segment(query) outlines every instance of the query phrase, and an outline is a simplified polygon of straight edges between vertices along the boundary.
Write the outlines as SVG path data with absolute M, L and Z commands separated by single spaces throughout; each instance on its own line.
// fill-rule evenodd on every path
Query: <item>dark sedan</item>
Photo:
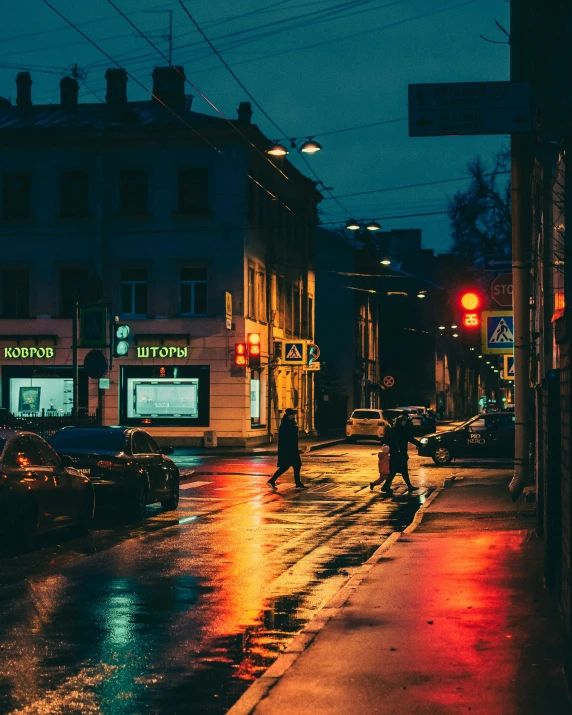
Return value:
M 418 449 L 418 454 L 422 456 L 430 456 L 437 465 L 446 465 L 456 458 L 512 457 L 514 453 L 515 425 L 513 414 L 496 412 L 478 415 L 459 426 L 449 430 L 425 436 L 421 439 Z
M 21 552 L 33 548 L 37 535 L 59 528 L 73 526 L 83 532 L 88 530 L 92 523 L 94 508 L 94 492 L 90 481 L 75 469 L 68 468 L 48 443 L 36 434 L 12 430 L 0 430 L 0 530 L 3 535 L 3 544 L 10 544 L 9 551 Z
M 89 478 L 95 490 L 96 507 L 122 508 L 128 517 L 135 519 L 144 519 L 147 504 L 160 502 L 164 510 L 175 510 L 179 505 L 179 470 L 172 460 L 165 455 L 173 453 L 171 448 L 160 448 L 149 434 L 139 428 L 109 427 L 95 427 L 89 428 L 67 427 L 60 430 L 49 440 L 56 452 Z

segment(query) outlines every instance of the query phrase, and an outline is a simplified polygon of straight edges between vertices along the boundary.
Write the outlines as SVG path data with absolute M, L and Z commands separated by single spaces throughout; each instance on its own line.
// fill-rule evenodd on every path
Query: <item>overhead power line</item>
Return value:
M 433 185 L 469 180 L 473 178 L 472 175 L 466 175 L 468 176 L 418 183 L 414 184 L 403 185 L 395 187 L 389 187 L 365 191 L 338 195 L 337 198 L 343 198 L 367 195 L 376 193 L 387 192 Z M 510 170 L 501 171 L 482 174 L 484 176 L 489 176 L 505 174 L 511 174 Z

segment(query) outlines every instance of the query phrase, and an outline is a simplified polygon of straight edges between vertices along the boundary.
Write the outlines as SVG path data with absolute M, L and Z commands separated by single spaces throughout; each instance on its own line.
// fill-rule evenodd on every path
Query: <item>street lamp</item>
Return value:
M 353 218 L 346 222 L 346 224 L 345 228 L 348 230 L 352 231 L 356 231 L 360 229 L 361 227 L 360 223 L 355 220 Z
M 369 221 L 366 225 L 366 229 L 370 231 L 377 231 L 381 229 L 381 225 L 375 221 Z
M 423 290 L 419 290 L 416 297 L 420 299 L 424 299 L 426 297 L 427 291 Z
M 312 137 L 308 137 L 308 139 L 301 145 L 300 150 L 301 152 L 311 154 L 317 153 L 319 151 L 323 149 L 322 145 L 318 142 L 312 139 Z M 295 146 L 293 139 L 292 141 L 292 146 Z
M 380 264 L 387 266 L 391 265 L 391 259 L 389 255 L 384 255 L 380 261 Z
M 277 142 L 272 142 L 270 146 L 266 149 L 266 153 L 273 156 L 284 156 L 289 153 L 286 147 L 282 144 L 276 141 Z

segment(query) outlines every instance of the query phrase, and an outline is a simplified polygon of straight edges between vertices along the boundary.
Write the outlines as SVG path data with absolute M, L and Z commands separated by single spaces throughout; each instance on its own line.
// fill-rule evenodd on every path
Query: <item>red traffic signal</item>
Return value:
M 248 334 L 248 358 L 249 366 L 254 367 L 260 366 L 260 356 L 261 352 L 260 341 L 260 334 L 256 333 Z
M 480 313 L 476 312 L 468 312 L 463 314 L 462 319 L 462 324 L 464 328 L 470 330 L 474 330 L 479 328 L 481 324 L 481 320 Z
M 247 363 L 247 349 L 246 344 L 242 343 L 236 343 L 235 346 L 234 365 L 244 367 Z
M 464 310 L 472 312 L 476 311 L 481 305 L 481 299 L 480 294 L 473 290 L 469 290 L 462 293 L 460 300 L 461 306 Z

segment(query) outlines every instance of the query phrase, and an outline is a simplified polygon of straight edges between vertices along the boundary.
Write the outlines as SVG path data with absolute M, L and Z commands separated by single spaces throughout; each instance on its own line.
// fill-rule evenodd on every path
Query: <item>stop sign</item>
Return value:
M 506 307 L 512 307 L 513 278 L 511 273 L 505 273 L 495 277 L 491 284 L 491 297 L 499 306 Z

